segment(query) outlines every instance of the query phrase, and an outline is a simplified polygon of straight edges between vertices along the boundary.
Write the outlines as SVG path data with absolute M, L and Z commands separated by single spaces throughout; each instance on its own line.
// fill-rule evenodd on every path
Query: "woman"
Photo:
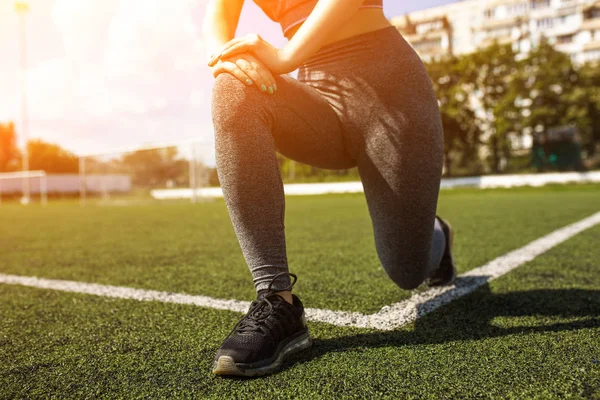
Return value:
M 290 292 L 297 276 L 288 273 L 284 228 L 284 191 L 275 151 L 297 161 L 326 169 L 342 169 L 358 167 L 374 229 L 376 247 L 381 264 L 392 280 L 402 289 L 413 289 L 425 281 L 432 286 L 449 284 L 454 280 L 455 270 L 451 255 L 451 229 L 446 223 L 435 216 L 442 167 L 443 137 L 438 105 L 424 66 L 416 54 L 384 16 L 380 0 L 254 0 L 270 18 L 280 23 L 289 42 L 281 49 L 275 48 L 256 35 L 234 38 L 243 0 L 210 0 L 204 31 L 210 58 L 209 64 L 216 79 L 213 94 L 213 115 L 218 173 L 231 219 L 258 294 L 257 299 L 224 341 L 215 358 L 214 374 L 252 376 L 274 372 L 287 354 L 309 347 L 311 340 L 305 322 L 302 301 Z M 298 80 L 285 75 L 299 67 Z

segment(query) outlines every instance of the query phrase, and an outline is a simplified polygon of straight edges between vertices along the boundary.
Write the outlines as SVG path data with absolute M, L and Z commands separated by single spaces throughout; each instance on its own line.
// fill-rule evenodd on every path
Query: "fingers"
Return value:
M 269 69 L 263 66 L 258 63 L 254 62 L 253 64 L 256 64 L 255 69 L 260 74 L 262 79 L 266 82 L 267 92 L 271 94 L 273 94 L 277 91 L 277 87 L 275 81 L 275 79 Z
M 245 40 L 245 36 L 244 38 L 235 38 L 229 41 L 222 46 L 214 53 L 210 56 L 210 59 L 208 64 L 210 67 L 214 66 L 218 62 L 221 57 L 222 52 L 224 51 L 231 46 L 244 40 Z
M 260 65 L 259 63 L 253 60 L 249 61 L 243 58 L 239 58 L 241 59 L 236 60 L 236 65 L 247 75 L 251 78 L 259 89 L 263 92 L 268 92 L 269 94 L 273 94 L 277 88 L 274 84 L 274 79 L 268 70 Z
M 213 67 L 220 60 L 238 54 L 249 51 L 253 46 L 255 46 L 263 40 L 258 34 L 249 34 L 241 38 L 235 38 L 229 41 L 222 46 L 219 51 L 215 52 L 210 58 L 208 66 Z
M 254 44 L 249 43 L 244 41 L 233 45 L 224 50 L 218 55 L 218 59 L 223 59 L 233 57 L 231 56 L 242 54 L 240 53 L 250 52 Z
M 260 91 L 270 94 L 274 94 L 277 89 L 275 84 L 275 80 L 270 72 L 263 66 L 254 60 L 239 59 L 235 62 L 227 60 L 218 62 L 213 69 L 213 76 L 215 77 L 222 73 L 229 73 L 248 86 L 256 85 Z
M 214 67 L 213 72 L 213 76 L 216 77 L 222 73 L 229 73 L 235 77 L 243 83 L 248 86 L 252 86 L 254 82 L 251 78 L 234 63 L 229 61 L 221 61 Z

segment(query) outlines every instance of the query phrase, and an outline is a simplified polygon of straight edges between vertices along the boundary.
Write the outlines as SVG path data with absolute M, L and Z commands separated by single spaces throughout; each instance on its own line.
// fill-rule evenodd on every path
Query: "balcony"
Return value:
M 578 53 L 581 47 L 580 45 L 574 42 L 569 42 L 571 43 L 557 43 L 555 44 L 555 48 L 563 53 L 572 54 Z
M 479 42 L 479 47 L 487 47 L 495 43 L 497 43 L 500 45 L 504 45 L 512 43 L 515 41 L 510 34 L 505 36 L 495 37 L 487 37 L 481 40 L 480 44 Z
M 497 19 L 490 19 L 486 20 L 479 25 L 476 29 L 482 31 L 491 30 L 500 28 L 505 27 L 518 27 L 523 23 L 527 22 L 527 19 L 522 17 L 509 17 L 511 18 Z
M 585 19 L 582 24 L 581 26 L 581 30 L 593 30 L 600 29 L 600 18 L 595 18 L 591 19 Z
M 595 40 L 587 43 L 583 46 L 583 50 L 586 51 L 600 50 L 600 40 Z
M 576 24 L 562 24 L 556 25 L 546 28 L 537 28 L 536 31 L 542 33 L 546 36 L 550 37 L 561 36 L 569 35 L 577 33 L 580 29 L 580 25 Z
M 441 40 L 446 37 L 449 37 L 449 32 L 445 30 L 441 30 L 439 31 L 431 31 L 424 33 L 420 34 L 416 33 L 410 34 L 404 34 L 404 38 L 410 42 L 413 43 L 421 42 L 422 41 Z

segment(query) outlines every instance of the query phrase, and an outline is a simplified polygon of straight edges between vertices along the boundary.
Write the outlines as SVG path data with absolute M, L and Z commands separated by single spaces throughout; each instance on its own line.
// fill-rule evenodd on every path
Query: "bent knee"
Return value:
M 399 277 L 394 274 L 393 276 L 389 274 L 392 279 L 396 285 L 405 290 L 412 290 L 416 288 L 423 283 L 425 279 L 425 275 L 420 274 L 416 275 L 412 275 L 404 276 Z
M 260 100 L 265 100 L 269 99 L 257 89 L 255 85 L 249 86 L 234 76 L 228 73 L 221 73 L 216 78 L 214 84 L 212 93 L 213 105 L 243 103 L 245 102 L 250 103 L 263 102 Z
M 239 91 L 242 88 L 246 88 L 247 86 L 234 76 L 228 73 L 220 73 L 215 79 L 213 89 L 213 97 L 222 97 L 231 93 Z
M 267 109 L 268 101 L 268 97 L 263 94 L 254 86 L 248 86 L 232 75 L 227 73 L 222 73 L 216 77 L 212 93 L 212 104 L 213 122 L 218 125 L 230 121 L 235 121 L 239 122 L 239 118 L 244 118 L 250 115 L 255 115 L 261 110 Z
M 397 261 L 393 263 L 381 263 L 384 269 L 391 280 L 402 289 L 407 290 L 411 290 L 416 288 L 424 282 L 426 278 L 426 263 L 421 267 L 417 267 L 421 264 L 409 262 L 399 262 Z

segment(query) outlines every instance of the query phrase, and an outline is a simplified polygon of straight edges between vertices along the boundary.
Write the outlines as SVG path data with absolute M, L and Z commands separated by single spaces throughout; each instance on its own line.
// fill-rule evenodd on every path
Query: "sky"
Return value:
M 210 97 L 213 79 L 206 65 L 201 29 L 206 0 L 28 0 L 30 11 L 26 17 L 29 136 L 57 144 L 80 155 L 159 143 L 169 143 L 197 139 L 211 144 L 213 134 L 210 113 Z M 0 0 L 0 122 L 20 122 L 19 79 L 19 20 L 13 8 L 13 0 Z M 266 40 L 278 47 L 285 44 L 279 25 L 269 20 L 252 1 L 246 0 L 237 34 L 258 33 Z M 449 2 L 454 0 L 384 0 L 384 11 L 387 18 Z

